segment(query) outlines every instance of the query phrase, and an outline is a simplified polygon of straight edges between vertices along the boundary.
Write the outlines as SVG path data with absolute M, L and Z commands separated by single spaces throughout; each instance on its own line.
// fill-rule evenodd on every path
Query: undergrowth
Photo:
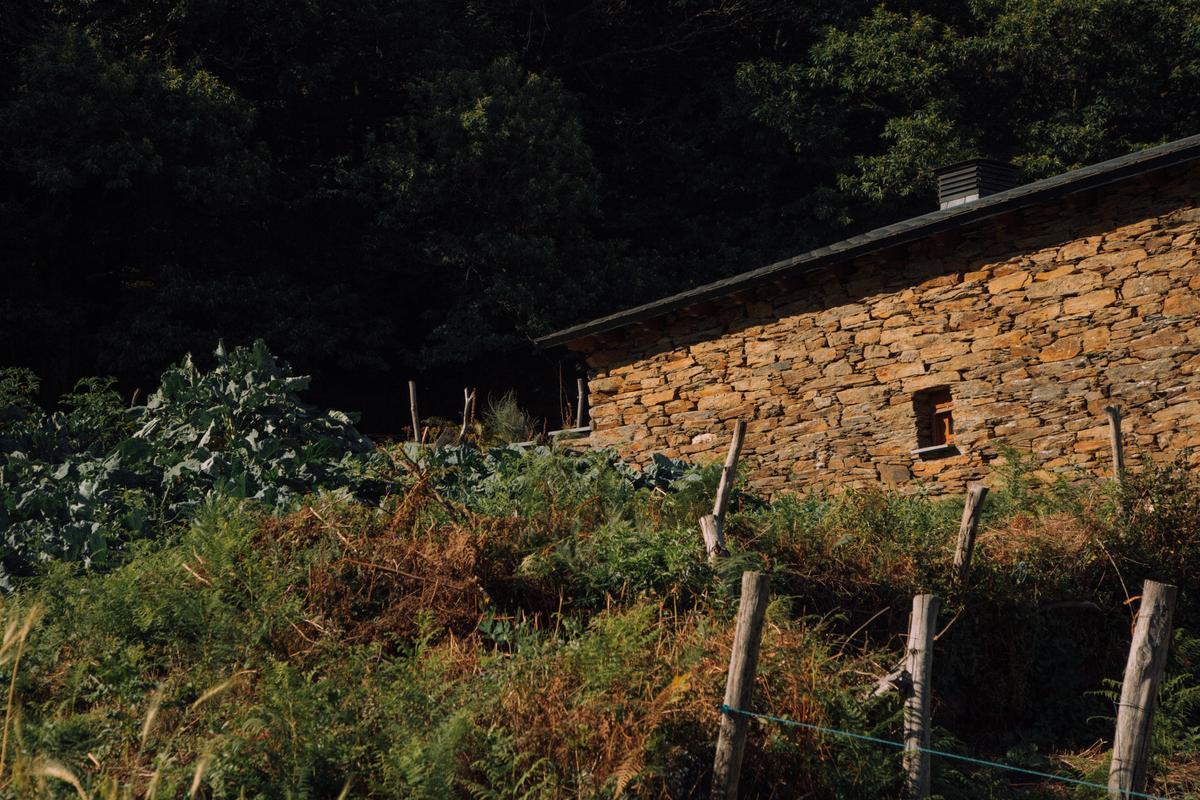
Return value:
M 947 582 L 960 501 L 870 492 L 783 497 L 767 504 L 736 492 L 728 529 L 732 556 L 714 569 L 705 561 L 694 524 L 717 476 L 702 470 L 670 491 L 631 484 L 608 458 L 535 451 L 505 463 L 505 482 L 489 491 L 456 496 L 443 466 L 414 471 L 375 507 L 332 494 L 311 495 L 293 512 L 277 515 L 248 500 L 210 498 L 174 539 L 136 542 L 129 560 L 106 573 L 80 573 L 65 563 L 29 580 L 2 604 L 9 639 L 22 645 L 0 646 L 0 681 L 13 687 L 2 797 L 177 797 L 295 797 L 688 797 L 705 793 L 742 567 L 768 571 L 774 592 L 760 658 L 755 708 L 779 717 L 891 739 L 899 733 L 899 697 L 871 695 L 876 679 L 897 662 L 911 594 L 931 590 L 947 598 L 935 667 L 937 746 L 1101 782 L 1112 721 L 1112 681 L 1120 676 L 1131 619 L 1125 591 L 1152 576 L 1181 586 L 1178 637 L 1155 731 L 1155 791 L 1195 792 L 1199 723 L 1193 573 L 1168 555 L 1189 552 L 1198 539 L 1195 506 L 1177 495 L 1196 481 L 1172 466 L 1131 477 L 1119 492 L 1103 484 L 1075 494 L 1068 509 L 1044 505 L 1013 512 L 1002 488 L 990 498 L 970 586 L 960 591 Z M 874 744 L 754 721 L 742 779 L 744 796 L 851 798 L 897 796 L 900 772 L 897 752 Z M 945 797 L 1062 797 L 1054 787 L 940 762 L 934 786 Z
M 736 488 L 726 526 L 730 555 L 712 566 L 705 558 L 695 520 L 708 511 L 720 468 L 691 468 L 664 458 L 636 471 L 606 453 L 397 445 L 371 453 L 369 471 L 351 470 L 376 488 L 356 496 L 339 477 L 284 502 L 197 481 L 185 515 L 148 517 L 151 535 L 127 536 L 107 560 L 49 559 L 23 569 L 1 601 L 0 686 L 7 691 L 0 740 L 0 798 L 585 798 L 706 796 L 742 570 L 766 571 L 772 587 L 753 703 L 757 711 L 799 722 L 891 740 L 899 738 L 901 698 L 872 690 L 900 659 L 912 595 L 931 591 L 944 598 L 934 661 L 934 747 L 1103 784 L 1120 679 L 1142 580 L 1152 578 L 1179 586 L 1175 639 L 1155 726 L 1151 792 L 1184 799 L 1200 792 L 1200 620 L 1195 562 L 1200 541 L 1200 481 L 1180 465 L 1153 466 L 1116 484 L 1097 480 L 1045 483 L 1029 459 L 1011 453 L 992 480 L 968 585 L 953 585 L 950 567 L 962 500 L 871 489 L 762 498 Z M 818 798 L 898 797 L 901 771 L 896 749 L 804 728 L 752 721 L 741 782 L 743 797 Z M 1101 793 L 935 758 L 934 792 L 944 798 L 1090 798 Z M 73 402 L 125 424 L 99 384 L 82 387 Z M 42 412 L 12 400 L 7 417 L 10 433 Z M 13 373 L 0 382 L 6 396 L 29 397 L 31 377 Z M 72 439 L 71 452 L 107 453 L 114 439 Z M 67 410 L 55 436 L 84 437 Z

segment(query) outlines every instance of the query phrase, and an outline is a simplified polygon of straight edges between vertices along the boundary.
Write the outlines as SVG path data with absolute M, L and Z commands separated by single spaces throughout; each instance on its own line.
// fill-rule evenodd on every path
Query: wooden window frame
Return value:
M 931 435 L 933 445 L 951 445 L 955 444 L 953 412 L 953 399 L 948 399 L 942 402 L 932 404 Z
M 913 405 L 916 422 L 917 446 L 912 452 L 923 457 L 935 457 L 941 455 L 951 455 L 957 453 L 955 424 L 953 415 L 955 404 L 949 386 L 936 386 L 913 393 Z

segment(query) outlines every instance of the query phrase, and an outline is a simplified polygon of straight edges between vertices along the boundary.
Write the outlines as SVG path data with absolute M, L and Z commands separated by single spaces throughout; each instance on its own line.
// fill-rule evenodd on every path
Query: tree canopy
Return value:
M 147 382 L 186 350 L 206 354 L 218 339 L 246 343 L 260 337 L 299 368 L 318 375 L 336 405 L 366 408 L 368 428 L 398 427 L 399 387 L 412 376 L 449 393 L 468 383 L 497 389 L 515 386 L 544 411 L 555 407 L 554 358 L 534 353 L 531 337 L 567 324 L 764 263 L 932 207 L 932 168 L 973 154 L 1011 159 L 1032 179 L 1200 131 L 1200 0 L 1008 0 L 790 3 L 779 0 L 567 0 L 149 0 L 32 0 L 0 9 L 0 234 L 6 289 L 0 296 L 0 362 L 34 368 L 54 397 L 84 374 L 113 374 L 127 389 Z

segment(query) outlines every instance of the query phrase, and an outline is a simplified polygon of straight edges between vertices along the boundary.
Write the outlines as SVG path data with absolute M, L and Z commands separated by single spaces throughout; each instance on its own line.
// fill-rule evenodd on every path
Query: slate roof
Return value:
M 648 320 L 688 306 L 722 297 L 734 292 L 824 268 L 832 264 L 943 232 L 965 227 L 1001 214 L 1052 200 L 1200 158 L 1200 134 L 1157 146 L 1021 186 L 953 207 L 932 212 L 889 225 L 774 263 L 555 332 L 535 340 L 540 347 L 550 347 Z

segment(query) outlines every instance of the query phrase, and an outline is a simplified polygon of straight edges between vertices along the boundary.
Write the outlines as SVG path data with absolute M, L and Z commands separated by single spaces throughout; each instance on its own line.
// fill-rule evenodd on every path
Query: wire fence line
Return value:
M 903 750 L 907 747 L 903 742 L 885 739 L 864 734 L 802 722 L 732 707 L 722 703 L 719 710 L 724 714 L 735 714 L 780 724 L 888 746 Z M 1108 792 L 1110 787 L 1102 784 L 981 759 L 931 748 L 915 747 L 914 749 L 939 757 L 991 768 L 1004 770 L 1054 781 L 1101 790 Z M 1162 796 L 1129 790 L 1122 790 L 1121 795 L 1127 798 L 1137 798 L 1147 800 L 1170 800 Z

